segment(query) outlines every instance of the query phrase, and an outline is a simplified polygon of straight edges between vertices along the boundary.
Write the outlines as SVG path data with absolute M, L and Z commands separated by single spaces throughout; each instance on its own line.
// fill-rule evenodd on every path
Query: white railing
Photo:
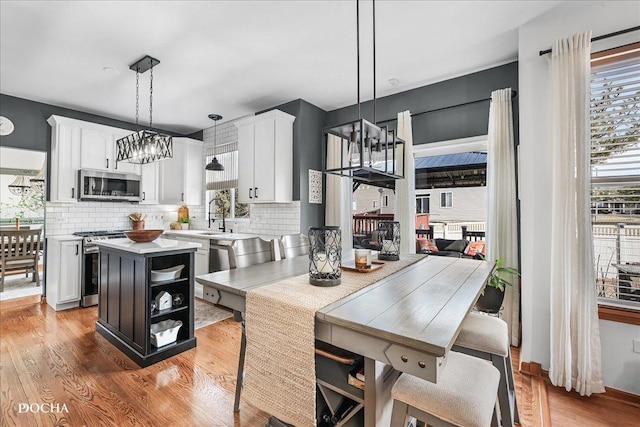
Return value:
M 434 232 L 434 238 L 458 239 L 462 239 L 462 226 L 466 226 L 468 231 L 474 231 L 485 232 L 485 222 L 437 222 L 430 222 L 430 227 L 432 227 Z
M 606 301 L 617 300 L 640 302 L 640 275 L 632 272 L 640 267 L 640 225 L 621 223 L 616 224 L 598 223 L 593 223 L 594 242 L 594 259 L 597 281 L 596 291 L 598 297 Z

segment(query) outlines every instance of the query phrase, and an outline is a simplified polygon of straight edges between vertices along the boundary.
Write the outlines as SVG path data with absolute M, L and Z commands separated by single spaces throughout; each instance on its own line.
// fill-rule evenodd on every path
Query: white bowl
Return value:
M 176 341 L 179 329 L 182 325 L 182 321 L 169 319 L 151 325 L 150 329 L 151 333 L 151 344 L 156 347 L 161 347 L 172 343 Z
M 163 281 L 172 280 L 179 278 L 182 270 L 186 266 L 181 264 L 176 266 L 164 269 L 158 270 L 151 270 L 151 281 L 155 282 L 159 281 Z

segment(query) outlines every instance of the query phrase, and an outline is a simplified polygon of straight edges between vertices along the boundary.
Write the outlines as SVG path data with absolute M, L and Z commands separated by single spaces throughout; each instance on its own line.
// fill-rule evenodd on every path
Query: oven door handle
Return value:
M 90 254 L 97 253 L 99 252 L 99 248 L 96 246 L 93 246 L 89 247 L 85 247 L 83 251 L 85 255 L 86 254 Z

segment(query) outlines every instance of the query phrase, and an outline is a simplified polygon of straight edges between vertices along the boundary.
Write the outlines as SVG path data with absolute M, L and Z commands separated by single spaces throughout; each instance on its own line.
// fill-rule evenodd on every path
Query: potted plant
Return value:
M 135 212 L 128 216 L 132 222 L 132 229 L 135 230 L 140 230 L 145 228 L 145 221 L 146 215 L 138 212 Z
M 495 261 L 495 267 L 484 289 L 475 306 L 477 310 L 489 313 L 498 313 L 502 305 L 504 297 L 505 286 L 512 286 L 512 283 L 500 275 L 508 274 L 520 276 L 520 272 L 512 267 L 503 267 L 504 258 L 501 258 Z
M 190 221 L 189 217 L 182 217 L 179 221 L 183 230 L 188 230 Z

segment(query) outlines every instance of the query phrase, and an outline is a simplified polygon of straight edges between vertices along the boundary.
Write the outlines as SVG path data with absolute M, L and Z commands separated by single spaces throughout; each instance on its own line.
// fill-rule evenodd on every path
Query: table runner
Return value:
M 424 258 L 424 256 L 406 254 L 399 261 L 387 262 L 383 268 L 371 273 L 343 272 L 341 285 L 333 287 L 318 287 L 309 284 L 309 274 L 304 274 L 246 292 L 246 328 L 247 344 L 244 381 L 242 395 L 251 404 L 285 422 L 301 427 L 316 426 L 315 402 L 316 394 L 315 371 L 315 315 L 316 311 L 390 275 Z

